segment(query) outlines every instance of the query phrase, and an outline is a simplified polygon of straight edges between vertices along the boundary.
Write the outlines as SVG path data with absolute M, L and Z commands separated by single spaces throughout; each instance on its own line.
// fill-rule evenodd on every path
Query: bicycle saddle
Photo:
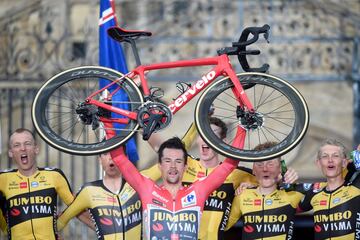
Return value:
M 126 41 L 129 39 L 135 39 L 142 36 L 150 36 L 153 34 L 150 32 L 144 31 L 130 30 L 126 30 L 116 26 L 115 27 L 111 27 L 107 29 L 107 32 L 110 37 L 115 40 L 120 42 L 125 41 Z

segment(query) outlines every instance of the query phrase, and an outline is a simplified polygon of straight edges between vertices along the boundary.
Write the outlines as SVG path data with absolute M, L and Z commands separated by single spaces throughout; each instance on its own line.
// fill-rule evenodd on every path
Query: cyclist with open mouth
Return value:
M 111 151 L 114 161 L 119 168 L 125 178 L 133 187 L 138 193 L 142 202 L 143 212 L 144 239 L 189 239 L 198 240 L 201 215 L 206 200 L 213 190 L 220 186 L 226 178 L 236 167 L 238 162 L 228 158 L 208 176 L 201 179 L 186 187 L 183 186 L 181 181 L 187 166 L 187 152 L 181 140 L 175 137 L 168 140 L 161 144 L 158 151 L 159 159 L 159 166 L 163 182 L 162 185 L 158 185 L 153 181 L 140 174 L 136 168 L 127 158 L 123 153 L 122 149 L 118 149 Z

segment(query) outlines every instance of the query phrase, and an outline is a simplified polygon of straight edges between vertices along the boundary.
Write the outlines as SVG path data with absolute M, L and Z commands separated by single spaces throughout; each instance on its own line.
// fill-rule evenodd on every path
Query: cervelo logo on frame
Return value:
M 171 104 L 169 106 L 171 112 L 174 112 L 177 108 L 181 107 L 187 102 L 190 100 L 201 90 L 211 81 L 215 78 L 216 74 L 216 72 L 215 71 L 211 71 L 205 75 L 199 80 L 190 88 L 179 97 Z

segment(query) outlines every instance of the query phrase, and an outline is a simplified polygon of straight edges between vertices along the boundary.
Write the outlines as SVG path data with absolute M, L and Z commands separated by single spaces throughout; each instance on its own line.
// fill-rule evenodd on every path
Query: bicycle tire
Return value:
M 239 73 L 237 75 L 260 120 L 257 126 L 245 125 L 242 120 L 236 112 L 238 103 L 232 91 L 233 84 L 228 76 L 215 82 L 204 91 L 198 100 L 195 110 L 195 121 L 199 134 L 207 144 L 220 154 L 233 159 L 251 162 L 262 161 L 276 158 L 283 155 L 293 149 L 301 140 L 304 136 L 308 127 L 309 121 L 309 113 L 307 105 L 304 99 L 297 89 L 287 82 L 277 77 L 271 75 L 260 73 Z M 220 138 L 212 131 L 209 120 L 209 113 L 210 109 L 215 109 L 212 117 L 217 117 L 227 123 L 229 131 L 225 140 Z M 245 131 L 246 135 L 242 148 L 230 145 L 235 137 L 236 130 L 239 125 Z M 275 146 L 259 151 L 254 150 L 255 146 L 268 141 L 277 142 Z M 273 113 L 269 108 L 273 108 Z
M 33 101 L 32 108 L 32 119 L 36 130 L 42 139 L 54 148 L 67 153 L 78 155 L 94 155 L 109 151 L 118 146 L 122 145 L 134 135 L 139 126 L 138 122 L 132 120 L 118 128 L 115 124 L 116 135 L 110 139 L 104 140 L 105 132 L 105 126 L 102 122 L 93 120 L 91 124 L 85 124 L 76 110 L 90 94 L 100 89 L 99 84 L 100 79 L 112 82 L 124 76 L 122 73 L 108 68 L 97 66 L 84 66 L 70 69 L 62 72 L 49 79 L 38 91 Z M 126 77 L 115 85 L 120 86 L 123 95 L 127 96 L 128 101 L 121 102 L 127 105 L 130 111 L 134 111 L 143 104 L 144 100 L 141 92 L 134 82 L 130 79 Z M 114 91 L 113 102 L 119 93 L 121 91 Z M 95 107 L 93 111 L 98 111 L 101 109 Z M 94 129 L 92 123 L 99 126 Z M 98 94 L 94 97 L 101 99 Z M 107 112 L 111 117 L 113 113 Z

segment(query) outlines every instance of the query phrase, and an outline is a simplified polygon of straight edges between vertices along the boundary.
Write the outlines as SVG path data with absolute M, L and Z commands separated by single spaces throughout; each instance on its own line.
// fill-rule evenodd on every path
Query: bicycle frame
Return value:
M 133 78 L 139 75 L 144 96 L 150 96 L 150 91 L 145 74 L 145 72 L 163 69 L 187 67 L 204 66 L 208 66 L 213 65 L 214 67 L 208 72 L 201 77 L 201 79 L 197 80 L 195 84 L 185 92 L 179 96 L 167 106 L 174 115 L 194 97 L 221 75 L 229 76 L 234 85 L 234 94 L 237 98 L 240 106 L 245 106 L 250 111 L 254 111 L 253 107 L 251 103 L 244 92 L 243 88 L 230 63 L 229 57 L 225 54 L 219 56 L 206 58 L 201 58 L 189 60 L 185 60 L 145 65 L 141 65 L 135 68 L 136 69 L 123 76 Z M 126 123 L 128 124 L 128 119 L 137 120 L 137 113 L 118 108 L 93 99 L 94 96 L 102 92 L 106 89 L 120 81 L 121 81 L 122 77 L 92 94 L 86 99 L 86 103 L 95 105 L 110 111 L 127 117 L 127 119 L 112 119 L 111 122 Z M 108 119 L 100 119 L 106 123 L 110 120 Z M 114 91 L 114 92 L 118 91 L 120 87 Z
M 141 65 L 135 68 L 135 69 L 116 81 L 113 82 L 92 94 L 86 99 L 86 103 L 95 105 L 102 108 L 126 117 L 127 118 L 111 118 L 111 119 L 100 117 L 100 121 L 106 124 L 117 123 L 127 124 L 130 119 L 137 120 L 137 113 L 118 108 L 114 106 L 98 101 L 93 98 L 95 95 L 99 94 L 112 85 L 118 83 L 124 77 L 129 77 L 132 79 L 137 76 L 140 76 L 141 85 L 143 90 L 144 96 L 150 96 L 150 91 L 145 73 L 150 71 L 163 69 L 187 67 L 204 66 L 214 66 L 210 71 L 205 74 L 189 89 L 174 100 L 167 106 L 174 115 L 194 97 L 212 83 L 215 79 L 221 75 L 228 76 L 234 85 L 233 92 L 238 101 L 240 106 L 249 110 L 250 111 L 254 111 L 253 105 L 252 105 L 244 91 L 242 86 L 233 69 L 229 57 L 225 54 L 222 55 L 213 57 L 193 59 L 191 60 L 184 60 L 145 65 Z M 243 147 L 246 135 L 246 130 L 238 126 L 236 136 L 232 143 L 233 146 Z M 119 86 L 113 93 L 117 92 L 121 87 Z

